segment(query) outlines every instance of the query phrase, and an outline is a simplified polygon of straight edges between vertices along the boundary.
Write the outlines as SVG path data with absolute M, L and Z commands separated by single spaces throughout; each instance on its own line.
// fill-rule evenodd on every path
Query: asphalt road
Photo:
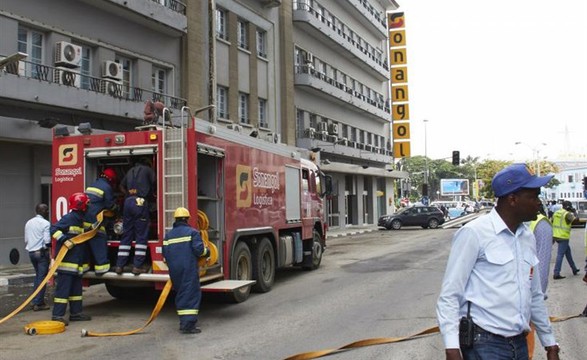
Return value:
M 23 334 L 23 327 L 32 321 L 50 319 L 50 312 L 23 312 L 0 327 L 1 348 L 0 359 L 29 359 L 44 356 L 63 359 L 121 358 L 126 360 L 139 359 L 195 359 L 202 360 L 243 359 L 283 359 L 296 354 L 315 350 L 334 349 L 358 340 L 383 337 L 403 337 L 436 326 L 435 305 L 454 229 L 423 230 L 419 227 L 397 231 L 383 231 L 334 239 L 329 242 L 321 268 L 312 272 L 290 269 L 278 272 L 274 290 L 265 294 L 254 294 L 243 304 L 226 304 L 209 297 L 205 298 L 200 311 L 200 322 L 203 332 L 198 335 L 179 335 L 178 321 L 172 301 L 168 302 L 157 320 L 142 333 L 133 336 L 98 338 L 79 338 L 82 328 L 102 332 L 131 330 L 143 324 L 152 310 L 154 301 L 126 302 L 112 299 L 101 285 L 84 291 L 85 311 L 95 317 L 91 322 L 71 323 L 64 334 L 30 337 Z M 336 354 L 327 359 L 444 359 L 444 352 L 440 334 L 433 334 L 405 342 L 366 347 Z M 553 317 L 581 313 L 587 301 L 587 289 L 580 276 L 571 276 L 564 280 L 550 281 L 548 304 Z M 587 352 L 587 344 L 582 340 L 587 319 L 581 318 L 553 324 L 562 350 L 561 359 L 584 359 Z M 574 229 L 572 243 L 576 262 L 582 268 L 584 264 L 583 229 Z M 0 307 L 3 312 L 7 311 L 9 295 L 2 293 Z M 539 346 L 536 360 L 546 359 Z M 562 274 L 569 274 L 570 270 L 565 263 Z

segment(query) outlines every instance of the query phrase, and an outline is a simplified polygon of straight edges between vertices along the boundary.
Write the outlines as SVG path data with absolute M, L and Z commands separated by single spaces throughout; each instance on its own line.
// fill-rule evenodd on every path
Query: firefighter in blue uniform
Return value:
M 85 244 L 76 245 L 69 240 L 84 232 L 83 223 L 89 200 L 88 196 L 84 193 L 73 193 L 69 199 L 69 206 L 70 212 L 62 217 L 58 222 L 51 226 L 50 231 L 52 238 L 56 240 L 55 256 L 59 252 L 62 246 L 67 246 L 69 249 L 63 260 L 59 265 L 57 269 L 57 275 L 56 286 L 54 296 L 54 305 L 52 313 L 52 320 L 62 322 L 67 325 L 68 323 L 64 318 L 68 303 L 69 305 L 70 316 L 69 321 L 86 321 L 91 320 L 90 316 L 82 313 L 82 276 L 84 272 L 88 270 L 88 266 L 83 261 L 86 255 L 86 251 Z
M 124 203 L 123 214 L 123 233 L 118 252 L 118 256 L 115 271 L 118 274 L 122 274 L 124 267 L 128 261 L 130 254 L 132 241 L 135 240 L 135 247 L 132 274 L 137 275 L 148 272 L 148 266 L 145 262 L 148 245 L 148 239 L 150 223 L 150 217 L 149 202 L 154 196 L 156 180 L 155 174 L 151 166 L 151 158 L 143 157 L 131 168 L 121 181 L 120 188 L 127 196 Z
M 188 222 L 190 214 L 186 208 L 180 207 L 175 210 L 174 216 L 175 220 L 172 228 L 166 235 L 163 244 L 163 255 L 169 268 L 169 273 L 176 295 L 175 301 L 177 313 L 180 319 L 180 332 L 186 334 L 193 334 L 202 332 L 196 326 L 201 298 L 198 262 L 199 257 L 207 257 L 210 252 L 203 242 L 199 231 L 189 225 Z
M 85 217 L 84 228 L 90 228 L 97 220 L 96 215 L 104 210 L 109 210 L 114 211 L 117 207 L 114 196 L 114 188 L 117 177 L 115 170 L 111 168 L 107 168 L 102 171 L 100 176 L 96 181 L 86 188 L 85 192 L 90 201 Z M 108 237 L 106 232 L 106 228 L 108 220 L 105 216 L 102 225 L 96 234 L 88 243 L 94 258 L 94 270 L 97 275 L 102 275 L 110 270 L 110 265 L 107 244 Z

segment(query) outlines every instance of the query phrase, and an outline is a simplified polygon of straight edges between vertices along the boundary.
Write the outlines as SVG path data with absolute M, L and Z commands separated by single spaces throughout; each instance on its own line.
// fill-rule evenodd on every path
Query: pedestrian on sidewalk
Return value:
M 36 290 L 47 275 L 49 269 L 51 240 L 50 233 L 50 222 L 47 220 L 49 213 L 48 205 L 41 203 L 35 207 L 36 215 L 26 222 L 24 229 L 24 236 L 25 248 L 28 252 L 30 259 L 35 271 L 34 288 Z M 32 304 L 33 311 L 49 310 L 49 307 L 45 301 L 46 286 L 44 286 L 33 299 Z
M 556 211 L 553 215 L 552 221 L 553 229 L 553 239 L 558 245 L 557 252 L 557 256 L 553 272 L 553 280 L 565 279 L 565 276 L 560 275 L 563 259 L 566 258 L 572 270 L 573 275 L 577 275 L 580 271 L 576 266 L 572 257 L 571 249 L 569 243 L 570 243 L 571 229 L 572 223 L 576 217 L 575 212 L 570 201 L 563 201 L 562 208 Z

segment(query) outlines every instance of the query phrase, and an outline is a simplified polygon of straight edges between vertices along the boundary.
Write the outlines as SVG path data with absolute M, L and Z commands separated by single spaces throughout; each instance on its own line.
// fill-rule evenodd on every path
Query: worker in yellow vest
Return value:
M 552 221 L 553 229 L 553 238 L 558 244 L 557 256 L 554 269 L 553 279 L 557 280 L 562 279 L 566 277 L 560 275 L 563 257 L 566 257 L 574 275 L 578 274 L 579 270 L 576 266 L 573 260 L 571 250 L 569 243 L 571 232 L 571 225 L 575 218 L 575 213 L 570 201 L 563 201 L 562 208 L 556 211 L 553 215 Z

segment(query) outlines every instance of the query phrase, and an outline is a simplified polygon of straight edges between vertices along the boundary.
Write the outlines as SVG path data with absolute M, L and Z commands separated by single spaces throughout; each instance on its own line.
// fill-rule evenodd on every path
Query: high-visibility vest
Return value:
M 534 230 L 538 223 L 543 220 L 547 221 L 550 225 L 551 223 L 547 216 L 544 215 L 540 213 L 538 215 L 536 220 L 530 222 L 529 227 L 532 232 L 534 232 Z
M 553 225 L 553 237 L 560 239 L 568 240 L 570 237 L 571 228 L 571 224 L 566 222 L 566 216 L 569 212 L 563 209 L 558 209 L 553 215 L 552 223 Z

